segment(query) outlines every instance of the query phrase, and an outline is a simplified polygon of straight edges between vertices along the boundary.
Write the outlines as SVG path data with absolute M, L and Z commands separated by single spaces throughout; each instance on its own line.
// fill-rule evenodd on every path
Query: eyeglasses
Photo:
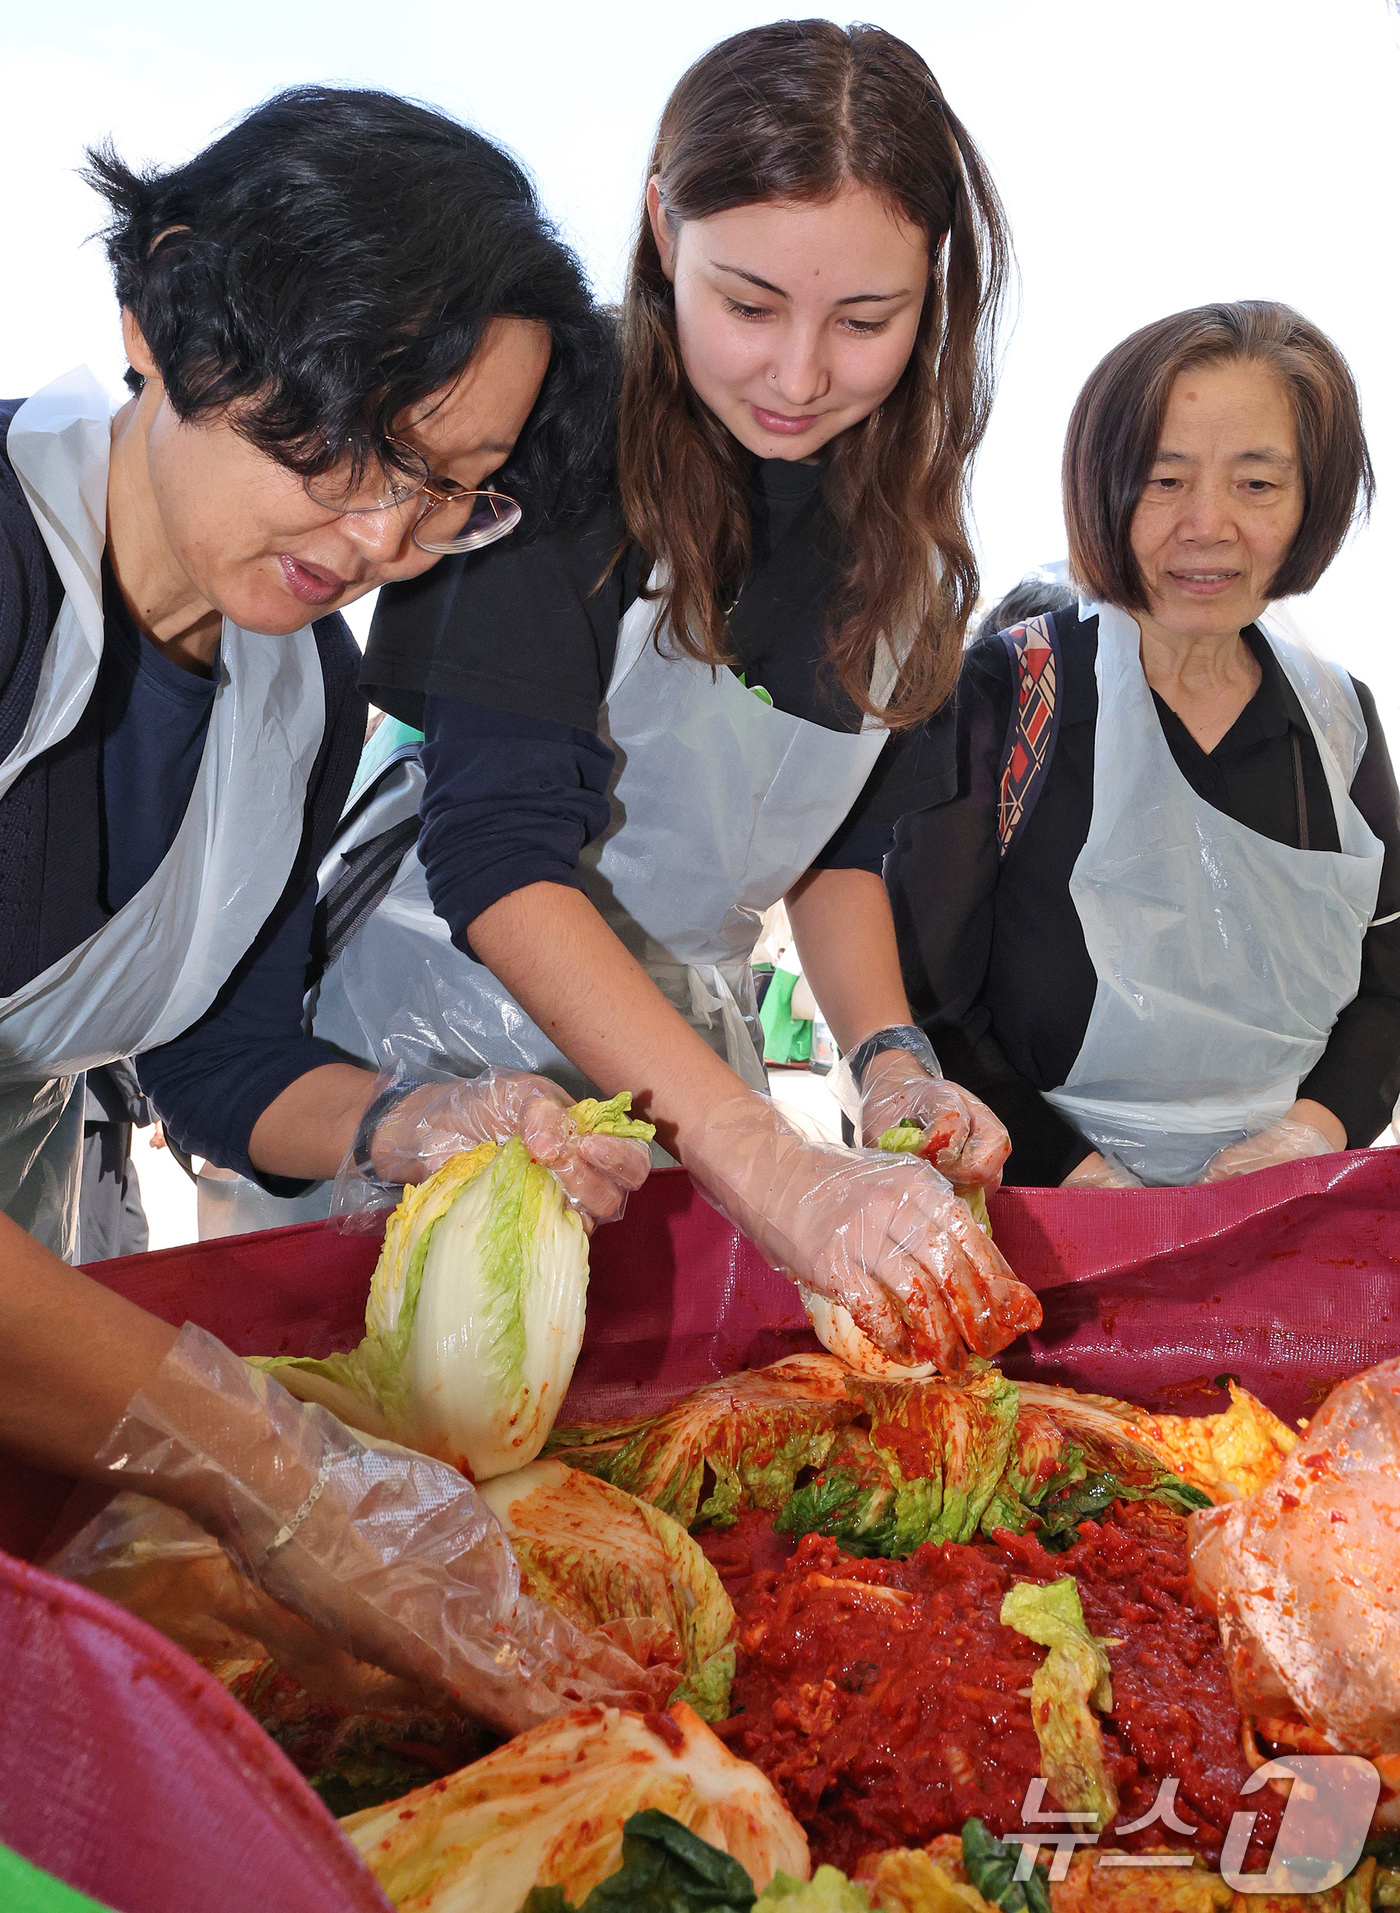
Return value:
M 303 480 L 305 492 L 314 504 L 339 516 L 358 516 L 398 509 L 423 500 L 412 527 L 413 542 L 421 549 L 434 554 L 458 554 L 477 550 L 508 535 L 519 523 L 523 510 L 513 498 L 490 489 L 466 490 L 432 476 L 424 459 L 409 446 L 395 443 L 396 470 L 380 466 L 373 475 L 358 482 L 346 474 L 343 464 Z

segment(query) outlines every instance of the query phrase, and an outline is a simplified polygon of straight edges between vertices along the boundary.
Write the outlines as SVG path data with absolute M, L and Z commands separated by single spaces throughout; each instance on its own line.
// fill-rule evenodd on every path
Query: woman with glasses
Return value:
M 398 821 L 423 825 L 379 909 L 346 943 L 320 985 L 316 1031 L 367 1060 L 536 1069 L 573 1087 L 645 1090 L 648 1119 L 706 1190 L 816 1302 L 819 1321 L 857 1347 L 856 1327 L 902 1363 L 955 1368 L 1006 1343 L 1039 1312 L 939 1175 L 905 1157 L 882 1165 L 809 1142 L 782 1122 L 767 1098 L 750 963 L 762 911 L 785 897 L 807 977 L 848 1061 L 850 1112 L 867 1144 L 900 1119 L 938 1127 L 938 1164 L 956 1188 L 994 1187 L 1008 1143 L 992 1112 L 945 1079 L 905 1000 L 881 866 L 898 815 L 948 796 L 957 783 L 948 706 L 977 580 L 964 515 L 964 468 L 981 438 L 990 401 L 992 334 L 1010 249 L 1000 205 L 976 149 L 917 53 L 884 31 L 811 21 L 755 28 L 716 46 L 681 80 L 661 119 L 622 318 L 617 478 L 590 520 L 456 561 L 380 600 L 365 676 L 374 701 L 425 732 L 422 791 L 403 776 Z M 351 848 L 371 861 L 369 815 Z M 376 841 L 394 845 L 386 805 Z
M 276 98 L 182 168 L 142 178 L 102 150 L 88 175 L 113 209 L 106 241 L 116 280 L 133 395 L 115 416 L 90 375 L 78 371 L 1 414 L 5 576 L 0 581 L 0 879 L 8 888 L 0 948 L 0 1207 L 59 1254 L 71 1248 L 83 1098 L 71 1086 L 81 1069 L 129 1053 L 177 1142 L 283 1192 L 336 1170 L 375 1082 L 301 1030 L 317 872 L 353 776 L 366 725 L 353 642 L 338 610 L 381 583 L 412 578 L 510 528 L 520 506 L 489 489 L 498 470 L 541 509 L 568 507 L 567 475 L 585 466 L 604 428 L 589 376 L 604 341 L 576 263 L 548 229 L 520 169 L 488 142 L 438 115 L 383 94 L 309 90 Z
M 495 474 L 543 511 L 567 508 L 566 476 L 587 463 L 602 431 L 587 378 L 604 345 L 579 267 L 552 234 L 519 167 L 485 140 L 443 117 L 387 95 L 312 89 L 277 97 L 183 167 L 141 176 L 101 150 L 88 176 L 112 207 L 108 233 L 133 394 L 118 412 L 85 371 L 0 410 L 0 1419 L 0 1448 L 71 1474 L 133 1469 L 131 1441 L 100 1452 L 132 1397 L 163 1458 L 139 1482 L 206 1521 L 279 1591 L 359 1651 L 416 1674 L 471 1679 L 445 1628 L 397 1619 L 401 1597 L 424 1613 L 510 1624 L 512 1586 L 495 1529 L 455 1470 L 367 1452 L 271 1383 L 251 1388 L 242 1364 L 197 1330 L 175 1332 L 63 1264 L 75 1240 L 86 1069 L 134 1055 L 142 1087 L 186 1146 L 287 1192 L 336 1170 L 372 1096 L 376 1077 L 302 1031 L 318 871 L 365 739 L 357 654 L 339 610 L 378 584 L 412 578 L 499 530 L 515 510 L 489 491 Z M 569 1140 L 564 1091 L 521 1099 L 510 1079 L 463 1091 L 439 1127 L 458 1146 L 531 1122 L 581 1206 L 608 1212 L 647 1171 L 644 1147 L 613 1142 L 601 1163 Z M 399 1519 L 388 1556 L 354 1515 L 370 1492 Z M 391 1120 L 377 1159 L 406 1178 L 424 1173 L 421 1149 L 396 1160 Z

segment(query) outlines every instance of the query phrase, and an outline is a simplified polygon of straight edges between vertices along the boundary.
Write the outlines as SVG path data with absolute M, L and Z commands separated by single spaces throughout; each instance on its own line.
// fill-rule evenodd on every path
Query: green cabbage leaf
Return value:
M 963 1865 L 969 1881 L 986 1901 L 1008 1913 L 1052 1913 L 1048 1871 L 1043 1863 L 1036 1862 L 1024 1883 L 1015 1877 L 1024 1855 L 1020 1842 L 1002 1841 L 993 1836 L 979 1817 L 966 1820 L 962 1830 Z
M 1020 1533 L 1032 1526 L 1051 1551 L 1069 1547 L 1084 1519 L 1100 1518 L 1115 1499 L 1159 1498 L 1178 1513 L 1209 1505 L 1209 1498 L 1164 1468 L 1110 1404 L 1066 1390 L 1010 1381 L 989 1364 L 977 1364 L 964 1382 L 939 1378 L 879 1381 L 848 1372 L 846 1390 L 860 1410 L 856 1421 L 839 1430 L 827 1454 L 783 1505 L 773 1525 L 785 1533 L 830 1535 L 850 1554 L 902 1559 L 924 1542 L 968 1541 L 977 1531 L 990 1538 L 1000 1528 Z
M 1050 1650 L 1031 1681 L 1031 1706 L 1046 1785 L 1066 1812 L 1094 1814 L 1093 1828 L 1100 1833 L 1118 1813 L 1118 1791 L 1106 1764 L 1102 1730 L 1091 1709 L 1107 1715 L 1113 1705 L 1108 1643 L 1088 1632 L 1075 1579 L 1065 1576 L 1047 1585 L 1019 1582 L 1005 1594 L 999 1617 L 1002 1623 Z
M 869 1913 L 870 1901 L 864 1888 L 852 1882 L 838 1869 L 830 1865 L 821 1865 L 814 1873 L 810 1881 L 802 1882 L 782 1873 L 777 1874 L 755 1903 L 756 1910 L 779 1906 L 785 1913 Z
M 578 1913 L 692 1913 L 747 1913 L 756 1904 L 751 1877 L 737 1860 L 699 1837 L 677 1820 L 651 1808 L 632 1816 L 623 1827 L 622 1868 L 596 1885 L 578 1909 Z M 561 1887 L 533 1888 L 520 1913 L 575 1913 Z
M 795 1492 L 773 1524 L 785 1532 L 830 1534 L 849 1552 L 904 1558 L 925 1542 L 967 1541 L 977 1532 L 1005 1476 L 1016 1435 L 1019 1402 L 1016 1387 L 988 1363 L 974 1370 L 966 1384 L 943 1381 L 885 1382 L 850 1374 L 846 1386 L 870 1427 L 846 1429 L 814 1479 Z
M 879 1137 L 877 1148 L 887 1153 L 908 1153 L 927 1158 L 928 1132 L 915 1123 L 905 1121 L 891 1126 Z M 980 1185 L 971 1189 L 960 1191 L 959 1195 L 972 1214 L 974 1220 L 990 1237 L 992 1230 L 984 1189 Z
M 807 1483 L 795 1491 L 775 1517 L 774 1529 L 799 1536 L 814 1532 L 834 1538 L 845 1552 L 856 1557 L 890 1557 L 897 1535 L 896 1507 L 897 1487 L 883 1458 L 877 1453 L 866 1430 L 854 1425 L 839 1430 L 824 1463 Z

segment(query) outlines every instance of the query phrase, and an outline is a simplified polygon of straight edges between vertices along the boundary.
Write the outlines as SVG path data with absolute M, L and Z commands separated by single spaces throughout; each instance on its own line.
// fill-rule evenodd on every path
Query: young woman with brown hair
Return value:
M 1010 255 L 1001 207 L 975 148 L 919 56 L 886 32 L 807 21 L 752 29 L 716 46 L 684 76 L 662 114 L 622 317 L 617 477 L 592 517 L 384 596 L 368 651 L 366 681 L 376 702 L 424 732 L 422 829 L 382 904 L 327 971 L 316 1031 L 361 1057 L 530 1067 L 572 1085 L 636 1090 L 666 1144 L 772 1259 L 899 1359 L 953 1368 L 1008 1341 L 1039 1312 L 938 1174 L 906 1159 L 875 1163 L 800 1138 L 767 1102 L 749 962 L 762 910 L 785 897 L 807 976 L 849 1063 L 865 1142 L 902 1117 L 947 1128 L 940 1165 L 956 1188 L 994 1184 L 1009 1145 L 991 1112 L 946 1080 L 907 1008 L 880 868 L 897 816 L 950 794 L 956 780 L 947 707 L 977 580 L 965 522 L 964 472 L 988 419 L 994 326 Z M 353 827 L 365 856 L 396 819 L 382 804 Z M 417 807 L 412 770 L 389 801 L 401 826 Z

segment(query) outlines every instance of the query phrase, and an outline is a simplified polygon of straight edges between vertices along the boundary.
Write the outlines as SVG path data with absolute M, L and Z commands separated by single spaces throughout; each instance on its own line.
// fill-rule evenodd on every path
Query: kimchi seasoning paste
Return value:
M 1258 1811 L 1257 1842 L 1271 1843 L 1282 1804 L 1268 1792 L 1237 1801 L 1249 1773 L 1215 1623 L 1188 1599 L 1184 1522 L 1152 1504 L 1118 1505 L 1102 1524 L 1086 1523 L 1068 1552 L 1051 1556 L 1031 1536 L 921 1547 L 907 1561 L 854 1560 L 829 1539 L 808 1535 L 783 1566 L 734 1576 L 739 1653 L 730 1719 L 721 1730 L 731 1749 L 767 1771 L 808 1833 L 814 1860 L 851 1870 L 867 1851 L 923 1844 L 976 1814 L 998 1835 L 1022 1828 L 1026 1788 L 1043 1769 L 1027 1692 L 1046 1651 L 998 1621 L 1003 1596 L 1013 1583 L 1075 1576 L 1090 1631 L 1110 1639 L 1115 1712 L 1103 1724 L 1106 1757 L 1121 1797 L 1115 1828 L 1150 1813 L 1163 1780 L 1176 1778 L 1175 1814 L 1199 1829 L 1193 1839 L 1156 1824 L 1135 1835 L 1106 1834 L 1105 1845 L 1143 1849 L 1176 1845 L 1214 1859 L 1237 1804 Z
M 794 1536 L 773 1530 L 771 1513 L 758 1509 L 741 1511 L 733 1524 L 725 1529 L 703 1528 L 696 1531 L 695 1538 L 720 1577 L 732 1601 L 739 1603 L 756 1573 L 782 1568 L 798 1544 Z

